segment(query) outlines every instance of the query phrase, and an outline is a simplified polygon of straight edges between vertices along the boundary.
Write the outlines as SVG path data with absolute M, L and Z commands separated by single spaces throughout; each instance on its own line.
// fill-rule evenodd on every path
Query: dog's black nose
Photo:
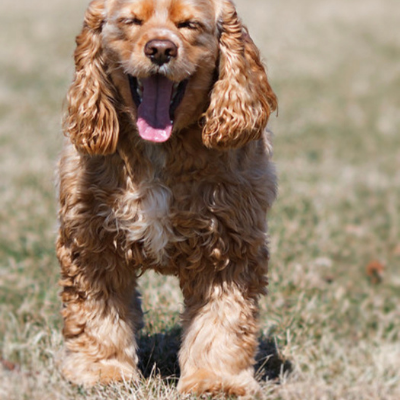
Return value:
M 176 45 L 172 41 L 168 40 L 161 40 L 155 39 L 148 42 L 145 46 L 144 51 L 146 56 L 151 59 L 152 62 L 160 66 L 169 62 L 172 58 L 176 58 L 178 54 L 178 49 Z

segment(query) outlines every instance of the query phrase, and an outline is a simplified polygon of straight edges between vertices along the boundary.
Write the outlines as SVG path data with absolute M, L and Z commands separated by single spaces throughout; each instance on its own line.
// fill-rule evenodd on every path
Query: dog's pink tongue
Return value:
M 173 82 L 161 75 L 154 75 L 146 78 L 142 81 L 143 87 L 143 96 L 142 101 L 138 109 L 138 119 L 137 124 L 140 136 L 146 140 L 154 142 L 163 142 L 168 140 L 172 131 L 172 125 L 169 113 L 173 87 Z

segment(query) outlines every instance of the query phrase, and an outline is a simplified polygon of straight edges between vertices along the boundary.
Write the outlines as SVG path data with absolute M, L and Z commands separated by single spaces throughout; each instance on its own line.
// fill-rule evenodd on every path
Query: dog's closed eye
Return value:
M 118 19 L 118 23 L 120 24 L 131 25 L 135 25 L 140 26 L 143 24 L 143 20 L 140 19 L 136 17 L 130 17 L 126 18 L 122 18 Z
M 202 28 L 202 26 L 201 22 L 193 20 L 184 20 L 186 21 L 178 22 L 177 25 L 178 29 L 187 29 L 194 30 Z

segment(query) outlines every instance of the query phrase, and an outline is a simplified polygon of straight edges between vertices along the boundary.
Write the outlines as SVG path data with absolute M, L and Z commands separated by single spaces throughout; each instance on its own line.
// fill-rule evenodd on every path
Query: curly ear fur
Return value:
M 220 19 L 220 44 L 219 77 L 211 93 L 210 105 L 205 114 L 205 122 L 202 135 L 204 144 L 211 148 L 233 148 L 240 147 L 249 141 L 260 137 L 266 126 L 270 113 L 277 108 L 277 99 L 268 82 L 264 67 L 260 59 L 260 54 L 249 35 L 246 27 L 241 24 L 231 0 L 222 0 L 222 9 Z
M 104 0 L 94 0 L 90 4 L 86 12 L 82 31 L 76 40 L 77 46 L 74 54 L 76 71 L 74 80 L 69 90 L 67 98 L 68 110 L 64 123 L 66 133 L 70 136 L 72 142 L 80 152 L 92 155 L 97 154 L 103 155 L 114 153 L 117 145 L 119 127 L 117 113 L 112 100 L 115 96 L 114 89 L 107 74 L 101 40 L 101 32 L 104 19 Z

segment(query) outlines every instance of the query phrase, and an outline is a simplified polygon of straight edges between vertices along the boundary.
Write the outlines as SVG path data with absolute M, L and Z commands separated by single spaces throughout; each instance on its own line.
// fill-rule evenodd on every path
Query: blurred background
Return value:
M 265 59 L 270 81 L 279 99 L 279 116 L 271 118 L 270 127 L 274 133 L 274 158 L 279 174 L 279 197 L 269 217 L 271 242 L 270 295 L 261 302 L 261 352 L 258 366 L 266 397 L 273 399 L 400 399 L 400 273 L 400 5 L 398 0 L 235 0 L 238 10 Z M 59 270 L 55 255 L 56 211 L 54 176 L 58 154 L 62 144 L 61 119 L 65 95 L 73 74 L 74 40 L 80 29 L 87 2 L 82 0 L 2 0 L 0 21 L 0 399 L 115 399 L 123 397 L 151 398 L 145 388 L 154 383 L 158 391 L 154 398 L 178 398 L 174 388 L 155 376 L 148 378 L 137 388 L 122 386 L 92 392 L 71 387 L 61 379 L 56 367 L 57 353 L 61 345 L 61 322 L 57 283 Z M 169 362 L 159 360 L 177 347 L 168 348 L 162 332 L 168 332 L 173 343 L 179 342 L 179 316 L 181 298 L 175 279 L 148 274 L 141 280 L 147 323 L 139 341 L 152 355 L 159 343 L 158 365 Z

